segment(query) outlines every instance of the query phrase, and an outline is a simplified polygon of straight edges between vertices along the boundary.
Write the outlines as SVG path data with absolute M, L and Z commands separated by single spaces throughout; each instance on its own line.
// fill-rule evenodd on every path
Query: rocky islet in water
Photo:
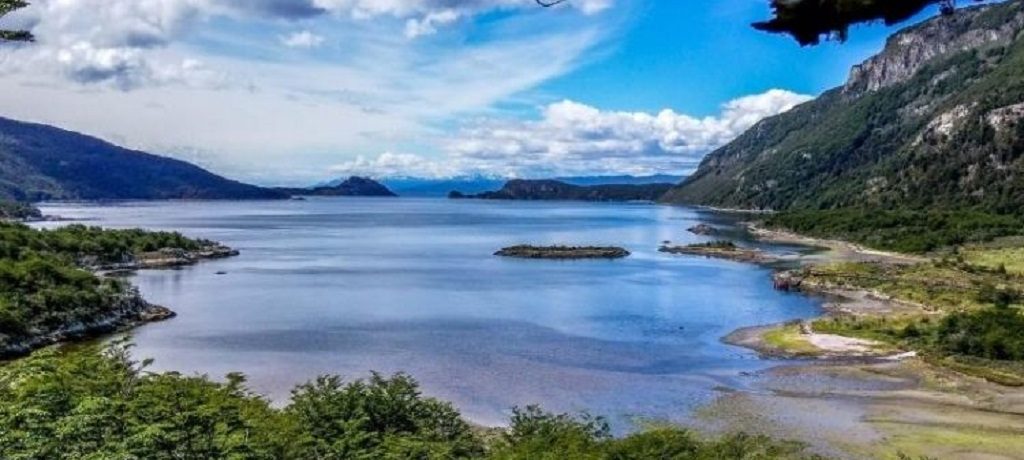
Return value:
M 533 259 L 552 259 L 561 260 L 584 259 L 618 259 L 628 257 L 631 253 L 624 248 L 612 246 L 546 246 L 518 245 L 504 248 L 496 252 L 496 256 Z

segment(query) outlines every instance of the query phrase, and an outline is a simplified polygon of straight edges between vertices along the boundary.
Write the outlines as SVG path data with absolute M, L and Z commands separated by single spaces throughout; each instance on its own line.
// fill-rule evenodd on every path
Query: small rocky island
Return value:
M 663 245 L 659 250 L 659 252 L 683 255 L 689 255 L 723 259 L 741 262 L 759 264 L 765 264 L 775 262 L 776 258 L 758 249 L 740 247 L 731 241 L 724 240 L 680 246 Z
M 494 254 L 497 256 L 518 258 L 567 260 L 578 259 L 616 259 L 628 257 L 631 253 L 625 248 L 609 246 L 543 246 L 519 245 L 504 248 Z
M 696 235 L 707 236 L 714 235 L 719 231 L 714 227 L 705 223 L 701 223 L 689 228 L 688 231 Z

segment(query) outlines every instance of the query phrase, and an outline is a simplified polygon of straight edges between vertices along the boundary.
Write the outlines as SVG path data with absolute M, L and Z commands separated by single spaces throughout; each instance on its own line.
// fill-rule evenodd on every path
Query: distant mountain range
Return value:
M 473 195 L 501 188 L 507 182 L 504 178 L 470 177 L 446 179 L 394 178 L 380 181 L 359 177 L 351 177 L 308 188 L 268 188 L 250 185 L 224 178 L 187 162 L 121 147 L 94 137 L 50 126 L 0 118 L 0 201 L 202 199 L 281 199 L 296 195 L 329 196 L 381 196 L 444 197 L 454 190 Z M 559 183 L 574 187 L 639 186 L 628 189 L 604 188 L 587 196 L 593 199 L 640 193 L 642 199 L 649 199 L 646 184 L 676 182 L 681 178 L 674 176 L 621 176 L 568 177 L 559 179 Z M 559 194 L 581 194 L 580 190 L 558 187 Z
M 656 201 L 673 187 L 674 183 L 648 184 L 612 184 L 581 186 L 555 180 L 510 180 L 500 190 L 475 194 L 468 194 L 458 191 L 454 191 L 449 194 L 449 198 L 456 199 L 522 200 L 614 201 Z
M 464 190 L 470 193 L 478 193 L 499 188 L 506 181 L 502 179 L 479 177 L 468 177 L 466 178 L 438 179 L 408 178 L 396 178 L 380 179 L 381 183 L 396 193 L 404 197 L 445 197 L 452 190 Z
M 483 177 L 462 177 L 447 179 L 406 178 L 392 178 L 380 179 L 380 182 L 399 195 L 406 197 L 444 197 L 454 190 L 466 194 L 477 194 L 498 189 L 511 179 L 505 178 Z M 582 186 L 605 185 L 637 185 L 659 183 L 678 183 L 684 178 L 680 176 L 661 175 L 643 176 L 619 175 L 615 176 L 588 176 L 560 177 L 552 179 L 565 183 Z M 340 179 L 327 184 L 332 185 L 340 184 Z
M 277 188 L 278 191 L 293 196 L 355 196 L 378 197 L 396 197 L 397 195 L 385 186 L 371 179 L 355 176 L 349 178 L 339 182 L 335 185 L 328 185 L 309 188 Z
M 150 199 L 274 199 L 287 197 L 281 192 L 229 180 L 186 162 L 123 148 L 93 137 L 49 126 L 0 118 L 0 199 L 23 201 L 59 200 Z
M 853 68 L 846 84 L 788 112 L 762 121 L 737 139 L 709 155 L 694 174 L 664 197 L 664 202 L 775 210 L 824 210 L 850 208 L 889 210 L 962 210 L 1000 214 L 1024 215 L 1024 2 L 1018 0 L 959 10 L 953 15 L 936 18 L 892 35 L 881 53 Z

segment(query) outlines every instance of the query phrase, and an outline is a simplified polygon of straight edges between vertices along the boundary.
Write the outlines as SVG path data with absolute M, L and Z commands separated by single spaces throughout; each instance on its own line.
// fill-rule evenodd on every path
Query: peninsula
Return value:
M 656 201 L 672 188 L 675 184 L 618 184 L 583 186 L 570 184 L 555 180 L 526 180 L 519 179 L 508 181 L 500 190 L 473 195 L 469 195 L 454 191 L 449 194 L 449 198 L 454 199 L 518 200 L 537 201 L 548 200 L 583 201 Z

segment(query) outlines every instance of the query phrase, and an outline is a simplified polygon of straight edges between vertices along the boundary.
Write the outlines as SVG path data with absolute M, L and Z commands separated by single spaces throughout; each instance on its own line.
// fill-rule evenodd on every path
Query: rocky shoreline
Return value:
M 755 351 L 762 357 L 795 361 L 745 376 L 744 389 L 723 391 L 714 401 L 698 410 L 695 429 L 709 434 L 742 431 L 799 440 L 808 443 L 814 452 L 841 459 L 896 458 L 898 454 L 924 458 L 1018 458 L 1024 443 L 1024 392 L 933 363 L 928 357 L 881 343 L 814 331 L 812 319 L 740 328 L 723 337 L 721 342 Z M 823 248 L 821 252 L 800 255 L 794 260 L 800 267 L 774 272 L 771 279 L 776 289 L 826 298 L 823 316 L 884 316 L 929 311 L 925 306 L 896 299 L 879 292 L 820 280 L 813 270 L 819 264 L 833 262 L 868 262 L 898 266 L 923 262 L 923 258 L 863 249 L 849 243 L 815 239 L 783 232 L 759 229 L 751 232 L 762 242 Z
M 239 251 L 220 244 L 211 244 L 193 251 L 176 248 L 166 248 L 155 251 L 143 253 L 126 257 L 125 260 L 111 263 L 94 260 L 79 260 L 80 265 L 93 271 L 106 274 L 151 269 L 164 269 L 177 268 L 194 265 L 204 260 L 222 259 L 240 255 Z
M 106 316 L 90 322 L 68 325 L 57 330 L 46 332 L 39 332 L 29 337 L 0 345 L 0 360 L 12 359 L 26 355 L 37 349 L 57 344 L 93 338 L 112 333 L 128 330 L 148 323 L 159 322 L 173 318 L 178 315 L 168 308 L 147 302 L 134 287 L 129 287 L 115 303 L 115 307 Z M 239 255 L 239 251 L 217 243 L 212 243 L 192 251 L 176 248 L 167 248 L 156 251 L 125 257 L 125 260 L 114 263 L 102 263 L 96 260 L 79 260 L 79 266 L 100 276 L 110 276 L 147 269 L 170 269 L 193 265 L 205 260 L 220 259 Z
M 39 334 L 25 339 L 5 344 L 0 350 L 0 360 L 11 359 L 27 355 L 33 351 L 45 347 L 62 343 L 92 338 L 107 334 L 131 329 L 147 323 L 164 321 L 175 317 L 176 313 L 165 307 L 149 303 L 134 289 L 130 289 L 117 301 L 117 305 L 113 312 L 98 320 L 70 325 L 57 330 Z
M 616 259 L 628 257 L 632 254 L 627 250 L 621 247 L 581 246 L 543 246 L 519 245 L 504 248 L 498 251 L 493 255 L 504 257 L 534 259 L 549 259 L 562 260 L 585 259 Z

